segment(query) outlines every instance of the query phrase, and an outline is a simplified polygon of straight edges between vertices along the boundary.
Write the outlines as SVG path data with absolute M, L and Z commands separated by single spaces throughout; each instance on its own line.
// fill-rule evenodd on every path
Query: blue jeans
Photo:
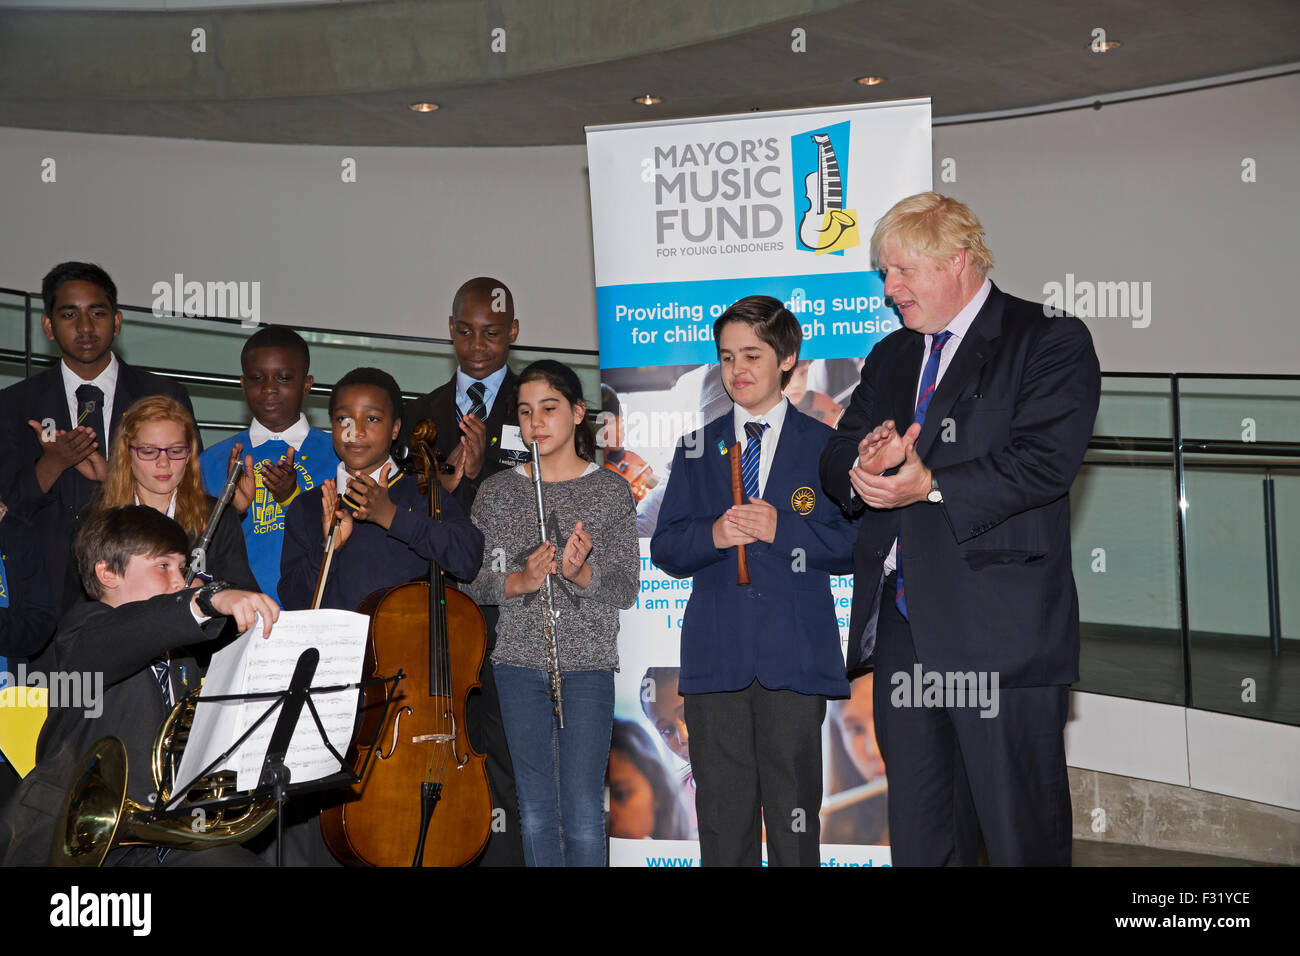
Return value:
M 608 670 L 563 672 L 564 730 L 560 730 L 555 722 L 547 672 L 494 662 L 493 667 L 518 796 L 524 857 L 527 866 L 605 866 L 606 855 L 603 795 L 611 738 L 614 702 L 613 672 Z

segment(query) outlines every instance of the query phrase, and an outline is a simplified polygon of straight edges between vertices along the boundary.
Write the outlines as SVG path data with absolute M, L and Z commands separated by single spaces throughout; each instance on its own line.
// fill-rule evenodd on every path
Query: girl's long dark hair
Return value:
M 534 361 L 520 373 L 518 382 L 519 386 L 531 381 L 544 381 L 568 401 L 572 405 L 582 404 L 584 408 L 584 419 L 575 426 L 574 436 L 575 450 L 579 457 L 590 462 L 595 460 L 595 433 L 585 416 L 587 404 L 582 392 L 582 386 L 575 372 L 568 365 L 549 359 Z

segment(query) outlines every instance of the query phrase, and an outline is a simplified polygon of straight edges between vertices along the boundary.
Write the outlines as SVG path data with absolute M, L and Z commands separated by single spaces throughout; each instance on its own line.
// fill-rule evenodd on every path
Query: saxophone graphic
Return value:
M 817 252 L 831 251 L 840 243 L 845 231 L 856 227 L 856 218 L 852 210 L 843 209 L 843 191 L 841 174 L 829 134 L 816 133 L 811 136 L 818 149 L 817 169 L 805 177 L 805 192 L 810 205 L 799 226 L 799 238 L 804 245 Z M 856 240 L 846 245 L 858 245 Z

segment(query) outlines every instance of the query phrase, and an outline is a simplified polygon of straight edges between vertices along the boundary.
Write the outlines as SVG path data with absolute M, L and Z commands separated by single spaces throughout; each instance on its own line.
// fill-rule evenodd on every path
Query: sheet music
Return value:
M 205 680 L 191 731 L 176 777 L 187 784 L 174 790 L 173 804 L 207 765 L 222 755 L 276 701 L 272 700 L 209 702 L 204 697 L 277 692 L 288 688 L 300 654 L 312 646 L 320 651 L 320 660 L 310 686 L 317 687 L 359 682 L 370 618 L 351 611 L 322 609 L 282 612 L 265 640 L 260 615 L 255 626 L 213 656 Z M 324 744 L 305 702 L 285 760 L 293 784 L 314 780 L 338 771 L 340 766 Z M 344 755 L 350 743 L 357 712 L 357 689 L 311 696 L 332 745 Z M 278 707 L 220 768 L 236 771 L 238 791 L 255 789 L 279 712 Z

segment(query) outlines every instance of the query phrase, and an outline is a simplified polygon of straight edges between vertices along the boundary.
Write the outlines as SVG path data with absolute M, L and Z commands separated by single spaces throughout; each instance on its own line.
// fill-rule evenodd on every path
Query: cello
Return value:
M 483 851 L 490 833 L 492 807 L 483 755 L 470 746 L 465 719 L 467 694 L 476 687 L 486 648 L 483 615 L 472 599 L 448 585 L 436 561 L 430 560 L 430 577 L 371 593 L 357 610 L 371 617 L 364 670 L 368 676 L 405 673 L 385 727 L 377 726 L 387 712 L 380 684 L 367 688 L 352 755 L 357 774 L 366 773 L 348 800 L 322 811 L 321 824 L 325 842 L 338 859 L 351 865 L 392 866 L 458 866 L 470 863 Z M 418 460 L 419 488 L 428 495 L 430 517 L 441 520 L 439 465 L 434 448 L 436 425 L 421 419 L 412 433 L 413 454 Z M 360 741 L 374 741 L 374 758 L 366 768 L 369 749 Z

